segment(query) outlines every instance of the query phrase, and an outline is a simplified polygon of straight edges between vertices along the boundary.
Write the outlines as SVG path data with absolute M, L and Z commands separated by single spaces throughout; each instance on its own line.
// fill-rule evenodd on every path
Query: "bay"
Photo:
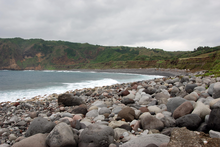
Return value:
M 9 101 L 15 101 L 18 99 L 24 99 L 22 98 L 29 99 L 38 96 L 42 97 L 51 94 L 55 93 L 59 94 L 68 91 L 78 89 L 87 88 L 91 88 L 110 85 L 138 81 L 151 79 L 161 77 L 161 76 L 135 74 L 117 73 L 112 73 L 96 72 L 90 71 L 92 72 L 68 71 L 56 71 L 48 70 L 40 71 L 26 70 L 22 71 L 4 70 L 0 70 L 0 102 Z

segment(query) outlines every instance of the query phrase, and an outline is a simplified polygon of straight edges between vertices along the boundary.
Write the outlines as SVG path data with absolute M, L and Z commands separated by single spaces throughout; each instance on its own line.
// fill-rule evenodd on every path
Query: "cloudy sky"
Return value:
M 200 46 L 215 46 L 220 45 L 220 0 L 0 0 L 0 38 L 10 38 L 19 37 L 27 39 L 34 38 L 41 38 L 47 40 L 61 40 L 75 42 L 104 45 L 119 46 L 123 45 L 128 46 L 144 46 L 148 48 L 161 48 L 168 51 L 187 50 L 192 50 Z

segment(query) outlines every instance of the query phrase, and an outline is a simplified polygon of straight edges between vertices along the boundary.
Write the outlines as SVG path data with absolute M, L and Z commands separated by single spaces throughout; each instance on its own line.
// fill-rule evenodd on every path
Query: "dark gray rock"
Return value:
M 114 130 L 110 127 L 102 125 L 99 125 L 93 124 L 84 129 L 80 135 L 79 140 L 79 147 L 109 147 L 110 144 L 114 142 Z
M 132 99 L 128 98 L 125 98 L 120 102 L 126 105 L 128 104 L 132 104 L 136 102 Z
M 85 116 L 88 111 L 87 112 L 87 108 L 83 107 L 76 107 L 78 108 L 74 108 L 72 112 L 76 114 L 83 114 Z
M 26 132 L 25 137 L 28 137 L 34 135 L 38 133 L 50 133 L 50 131 L 54 128 L 56 124 L 52 122 L 47 120 L 47 119 L 40 117 L 38 117 L 34 119 L 28 128 Z
M 207 125 L 208 123 L 208 129 L 216 131 L 220 131 L 220 124 L 219 126 L 220 122 L 220 108 L 215 109 L 211 110 L 209 117 L 209 118 Z
M 180 97 L 176 97 L 174 98 L 169 99 L 169 100 L 166 105 L 167 107 L 167 111 L 168 111 L 172 113 L 174 112 L 176 108 L 180 106 L 180 105 L 186 101 L 187 100 Z
M 78 135 L 72 130 L 70 126 L 65 123 L 59 123 L 59 124 L 54 127 L 54 128 L 49 134 L 46 139 L 46 144 L 51 147 L 77 147 L 78 141 Z
M 59 105 L 70 106 L 77 106 L 78 105 L 85 104 L 85 103 L 82 98 L 75 96 L 74 96 L 71 94 L 63 94 L 59 96 L 58 99 L 58 103 Z
M 185 88 L 185 90 L 188 94 L 189 93 L 193 92 L 194 88 L 198 86 L 195 84 L 187 84 Z
M 175 127 L 175 119 L 173 117 L 169 116 L 165 116 L 161 119 L 160 120 L 164 123 L 164 127 Z
M 212 96 L 213 95 L 213 91 L 214 85 L 216 83 L 212 83 L 209 87 L 208 90 L 208 94 Z
M 186 115 L 181 117 L 177 119 L 176 120 L 176 126 L 181 127 L 186 127 L 186 128 L 191 130 L 195 130 L 199 127 L 202 122 L 201 118 L 196 114 L 188 114 Z
M 189 82 L 189 77 L 187 76 L 183 76 L 185 77 L 182 77 L 180 81 L 181 83 L 188 82 Z

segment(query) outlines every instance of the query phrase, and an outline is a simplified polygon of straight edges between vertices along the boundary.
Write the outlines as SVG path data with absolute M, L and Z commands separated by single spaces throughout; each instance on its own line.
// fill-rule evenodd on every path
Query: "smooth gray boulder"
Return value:
M 25 137 L 28 137 L 34 135 L 38 133 L 50 133 L 50 131 L 54 128 L 56 124 L 52 122 L 47 120 L 47 119 L 40 117 L 38 117 L 34 119 L 28 128 L 26 132 Z
M 186 101 L 187 100 L 180 97 L 176 97 L 174 98 L 169 99 L 169 100 L 166 105 L 167 107 L 167 111 L 168 111 L 172 113 L 174 112 L 176 108 L 180 106 L 180 105 Z
M 92 124 L 83 130 L 79 137 L 79 142 L 78 147 L 109 147 L 110 144 L 114 142 L 114 132 L 113 128 L 112 128 L 108 126 L 93 124 Z
M 46 139 L 46 144 L 51 147 L 77 147 L 78 139 L 78 135 L 74 132 L 73 131 L 71 127 L 65 123 L 62 122 L 60 123 L 54 127 L 54 128 L 49 134 Z

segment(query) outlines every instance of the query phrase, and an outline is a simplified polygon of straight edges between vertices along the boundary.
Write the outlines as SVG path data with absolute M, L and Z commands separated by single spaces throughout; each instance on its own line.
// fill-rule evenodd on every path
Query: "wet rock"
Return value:
M 208 129 L 216 131 L 220 131 L 220 124 L 219 126 L 220 122 L 220 108 L 216 108 L 218 109 L 213 109 L 210 113 L 208 123 L 207 122 L 208 126 Z
M 79 137 L 79 142 L 78 146 L 81 147 L 91 146 L 98 147 L 109 147 L 110 144 L 114 142 L 114 130 L 110 127 L 102 125 L 98 125 L 94 124 L 89 126 L 83 130 Z
M 54 128 L 56 124 L 47 120 L 47 119 L 40 117 L 38 117 L 34 119 L 28 128 L 25 135 L 27 137 L 34 135 L 38 133 L 48 133 Z
M 46 142 L 46 140 L 47 134 L 43 134 L 39 133 L 37 134 L 36 134 L 30 137 L 24 139 L 14 144 L 12 147 L 47 147 Z
M 162 130 L 164 127 L 164 125 L 162 121 L 150 115 L 145 115 L 147 116 L 143 116 L 141 119 L 141 125 L 143 129 L 144 130 L 148 129 L 149 130 L 153 129 Z
M 59 105 L 70 106 L 77 106 L 78 105 L 85 104 L 85 103 L 82 98 L 75 96 L 74 96 L 71 94 L 63 94 L 59 96 L 58 99 L 58 103 Z
M 127 142 L 121 145 L 120 147 L 146 147 L 147 145 L 154 144 L 158 146 L 162 145 L 160 144 L 168 143 L 170 139 L 170 137 L 162 134 L 144 134 L 136 138 L 133 138 Z
M 191 130 L 195 130 L 199 127 L 202 122 L 201 117 L 200 119 L 199 115 L 195 114 L 188 114 L 186 115 L 181 117 L 177 119 L 176 120 L 176 126 L 181 127 L 186 127 L 186 128 Z
M 172 147 L 176 146 L 180 147 L 179 146 L 183 147 L 186 146 L 190 146 L 199 147 L 204 146 L 204 143 L 203 142 L 197 134 L 192 131 L 187 130 L 185 127 L 183 128 L 176 128 L 172 131 L 170 139 L 170 143 L 169 141 L 168 146 L 172 146 Z
M 187 101 L 183 103 L 178 107 L 177 107 L 173 113 L 173 117 L 176 119 L 183 116 L 187 114 L 190 114 L 193 110 L 194 109 L 192 103 L 188 101 Z
M 55 126 L 53 130 L 49 133 L 46 139 L 46 142 L 48 146 L 53 147 L 61 147 L 70 146 L 77 147 L 78 139 L 78 135 L 73 132 L 71 128 L 65 123 L 59 123 L 59 124 Z
M 118 114 L 119 117 L 123 118 L 128 122 L 132 122 L 130 121 L 134 120 L 135 116 L 135 112 L 132 108 L 128 107 L 126 107 L 122 109 Z

